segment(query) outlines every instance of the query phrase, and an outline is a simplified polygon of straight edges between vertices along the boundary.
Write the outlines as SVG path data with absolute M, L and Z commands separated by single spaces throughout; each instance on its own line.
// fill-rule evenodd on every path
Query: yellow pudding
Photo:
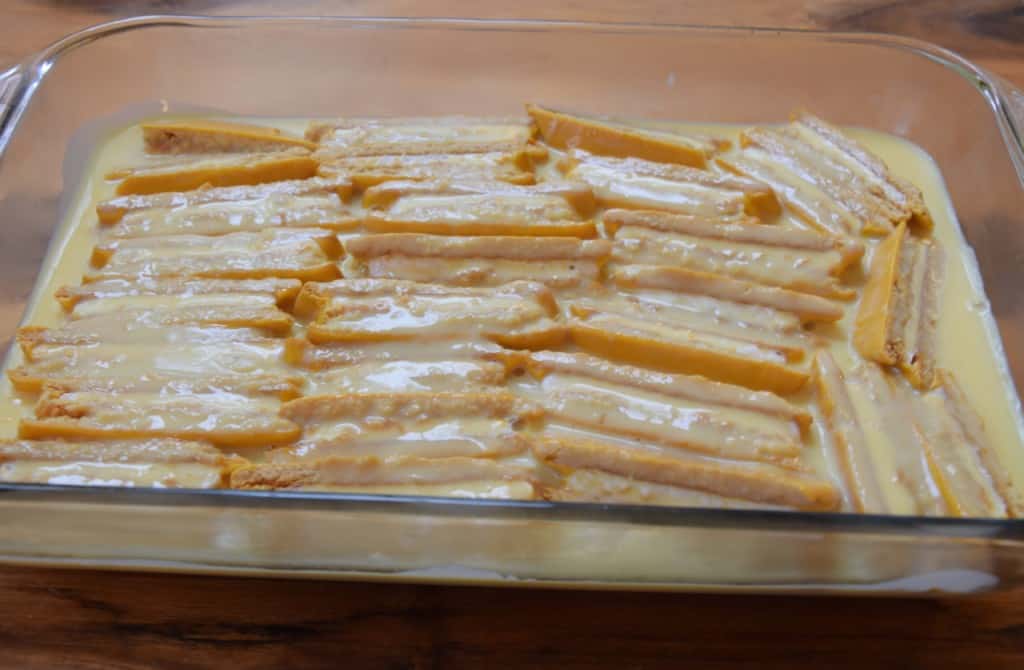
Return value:
M 786 125 L 750 128 L 609 121 L 529 105 L 526 118 L 443 118 L 306 120 L 151 119 L 113 134 L 96 152 L 87 181 L 59 231 L 0 385 L 0 476 L 6 481 L 320 491 L 1000 518 L 1024 514 L 1024 447 L 1018 403 L 975 267 L 934 164 L 917 148 L 898 138 L 860 130 L 839 130 L 803 112 Z

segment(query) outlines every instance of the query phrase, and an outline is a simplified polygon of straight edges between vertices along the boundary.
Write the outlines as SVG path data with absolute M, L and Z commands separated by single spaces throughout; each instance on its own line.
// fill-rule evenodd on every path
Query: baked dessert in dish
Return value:
M 0 394 L 0 482 L 348 492 L 999 518 L 1024 514 L 1024 456 L 1019 409 L 980 283 L 933 164 L 918 149 L 893 137 L 839 129 L 803 111 L 778 126 L 743 128 L 625 122 L 528 105 L 525 118 L 433 118 L 245 121 L 185 118 L 149 120 L 115 134 L 96 154 L 94 169 L 60 233 L 62 253 L 41 273 L 40 290 L 5 367 L 7 384 Z

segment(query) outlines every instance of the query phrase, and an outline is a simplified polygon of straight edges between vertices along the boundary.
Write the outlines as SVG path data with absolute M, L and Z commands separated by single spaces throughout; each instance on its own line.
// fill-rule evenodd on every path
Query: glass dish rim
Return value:
M 680 527 L 733 528 L 749 530 L 900 535 L 921 538 L 956 538 L 1024 542 L 1024 519 L 959 518 L 772 510 L 742 510 L 626 504 L 450 498 L 424 496 L 282 491 L 250 491 L 227 489 L 157 489 L 0 483 L 0 503 L 125 505 L 147 507 L 214 507 L 226 510 L 259 509 L 403 514 L 471 518 L 482 521 L 525 520 Z M 0 160 L 38 86 L 60 57 L 95 40 L 129 30 L 158 27 L 243 28 L 247 25 L 296 25 L 325 23 L 363 29 L 427 29 L 518 31 L 527 30 L 650 33 L 733 36 L 788 37 L 812 41 L 863 44 L 912 52 L 957 72 L 984 97 L 993 114 L 1019 178 L 1024 188 L 1024 113 L 1018 118 L 1008 100 L 1019 90 L 949 50 L 919 39 L 884 34 L 762 27 L 508 19 L 368 17 L 153 15 L 107 21 L 70 34 L 0 73 Z

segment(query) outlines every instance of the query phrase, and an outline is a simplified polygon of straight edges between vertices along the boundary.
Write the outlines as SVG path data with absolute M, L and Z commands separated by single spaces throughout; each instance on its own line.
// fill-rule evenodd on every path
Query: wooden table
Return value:
M 1024 592 L 948 601 L 668 595 L 329 583 L 0 568 L 0 668 L 97 668 L 274 667 L 431 668 L 435 667 L 710 668 L 755 665 L 764 669 L 810 663 L 818 667 L 1024 667 Z M 1020 2 L 992 0 L 968 3 L 951 0 L 924 0 L 902 3 L 856 0 L 697 3 L 609 0 L 581 3 L 520 0 L 516 3 L 367 1 L 281 3 L 253 1 L 219 3 L 207 1 L 97 2 L 10 0 L 0 6 L 0 69 L 73 30 L 132 13 L 312 14 L 586 19 L 885 31 L 922 38 L 949 47 L 1024 88 L 1024 7 Z

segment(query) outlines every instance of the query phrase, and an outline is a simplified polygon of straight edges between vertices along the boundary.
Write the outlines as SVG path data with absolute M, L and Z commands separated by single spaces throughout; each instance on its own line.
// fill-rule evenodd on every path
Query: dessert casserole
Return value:
M 6 363 L 0 394 L 0 482 L 323 491 L 966 517 L 1012 517 L 1024 514 L 1024 454 L 1017 401 L 971 251 L 964 242 L 935 164 L 917 147 L 890 135 L 833 126 L 803 110 L 785 124 L 737 127 L 613 120 L 528 105 L 522 118 L 151 119 L 116 132 L 103 144 L 57 238 L 59 258 L 41 271 L 37 294 Z

